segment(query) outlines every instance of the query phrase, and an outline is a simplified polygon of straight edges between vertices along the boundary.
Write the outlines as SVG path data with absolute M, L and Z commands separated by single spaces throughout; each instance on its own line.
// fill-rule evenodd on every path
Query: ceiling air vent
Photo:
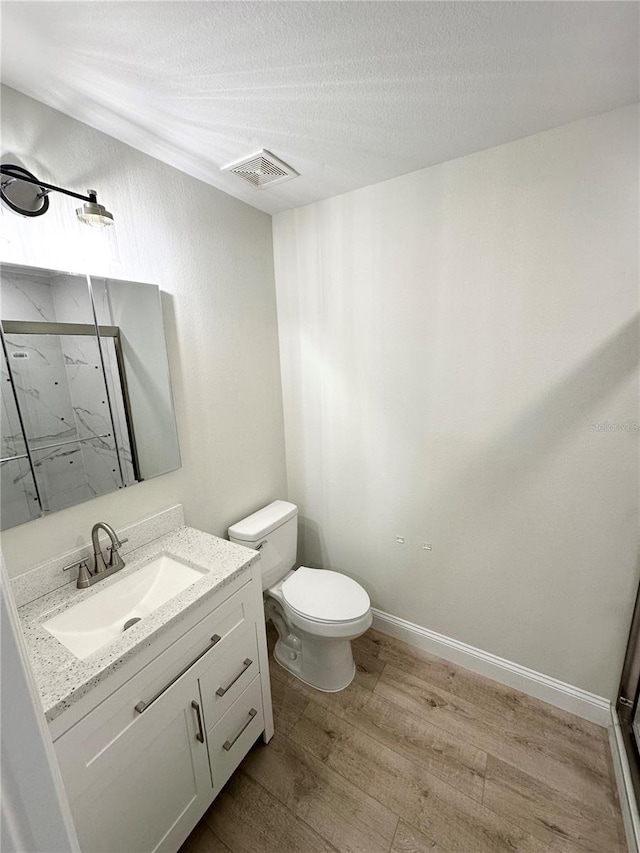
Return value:
M 263 189 L 294 178 L 299 174 L 290 166 L 282 161 L 270 152 L 266 150 L 262 150 L 246 158 L 239 160 L 222 167 L 222 171 L 232 172 L 258 189 Z

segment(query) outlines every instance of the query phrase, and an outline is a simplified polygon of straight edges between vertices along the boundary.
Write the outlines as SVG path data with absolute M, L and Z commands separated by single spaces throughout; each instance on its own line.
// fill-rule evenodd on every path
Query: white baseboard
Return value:
M 410 645 L 461 666 L 474 672 L 548 703 L 604 727 L 611 727 L 611 704 L 609 700 L 469 645 L 437 633 L 376 609 L 372 608 L 374 629 L 401 640 Z
M 629 852 L 636 853 L 640 850 L 640 817 L 633 787 L 630 770 L 618 715 L 613 705 L 611 711 L 611 721 L 609 731 L 610 744 L 621 809 Z

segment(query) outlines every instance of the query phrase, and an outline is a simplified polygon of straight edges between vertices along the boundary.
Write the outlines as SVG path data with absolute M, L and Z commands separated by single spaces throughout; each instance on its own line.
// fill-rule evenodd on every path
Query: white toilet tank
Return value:
M 263 590 L 272 586 L 295 566 L 297 551 L 297 520 L 298 510 L 296 505 L 282 500 L 276 500 L 267 506 L 231 526 L 228 531 L 230 541 L 253 549 L 259 548 L 261 554 L 260 565 L 262 573 L 262 586 Z

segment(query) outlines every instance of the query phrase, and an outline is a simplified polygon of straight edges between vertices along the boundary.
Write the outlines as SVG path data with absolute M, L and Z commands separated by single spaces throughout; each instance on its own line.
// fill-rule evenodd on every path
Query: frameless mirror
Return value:
M 1 503 L 1 525 L 3 529 L 178 468 L 180 459 L 163 327 L 159 287 L 153 285 L 17 266 L 3 265 L 0 283 L 0 332 L 2 340 Z

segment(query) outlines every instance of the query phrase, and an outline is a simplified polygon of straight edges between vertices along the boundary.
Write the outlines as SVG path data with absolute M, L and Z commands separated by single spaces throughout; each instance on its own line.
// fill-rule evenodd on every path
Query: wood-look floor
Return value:
M 268 746 L 258 741 L 189 838 L 179 853 L 438 853 L 451 850 L 460 853 L 620 853 L 627 850 L 616 792 L 606 730 L 371 630 L 353 644 L 358 671 L 353 684 L 340 694 L 325 694 L 307 687 L 271 660 L 271 678 L 276 734 Z

